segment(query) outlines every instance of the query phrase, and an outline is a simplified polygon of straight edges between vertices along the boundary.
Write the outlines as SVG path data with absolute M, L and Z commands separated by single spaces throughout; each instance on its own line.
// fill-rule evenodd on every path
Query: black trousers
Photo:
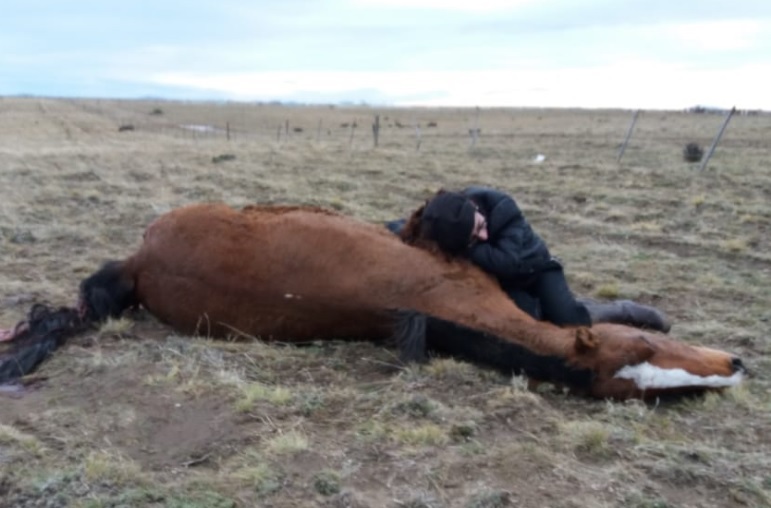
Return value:
M 591 326 L 591 319 L 587 309 L 582 303 L 578 301 L 570 290 L 564 273 L 561 266 L 557 265 L 533 275 L 525 284 L 514 287 L 504 287 L 505 291 L 520 309 L 537 319 L 550 322 L 559 326 Z

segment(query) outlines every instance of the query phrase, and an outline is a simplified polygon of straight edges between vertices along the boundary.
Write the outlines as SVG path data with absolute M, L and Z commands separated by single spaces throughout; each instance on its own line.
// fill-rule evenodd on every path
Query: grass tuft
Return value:
M 565 443 L 576 451 L 585 455 L 598 458 L 608 456 L 612 450 L 609 443 L 609 439 L 611 434 L 610 430 L 604 423 L 593 421 L 573 421 L 561 423 L 559 426 Z
M 335 471 L 326 469 L 317 473 L 313 478 L 313 484 L 315 491 L 322 495 L 327 496 L 339 493 L 341 489 L 341 476 Z
M 491 490 L 478 493 L 473 496 L 465 506 L 467 508 L 502 508 L 511 505 L 511 493 L 503 490 Z
M 121 336 L 122 335 L 129 332 L 134 326 L 134 321 L 128 318 L 120 318 L 118 319 L 110 318 L 100 326 L 98 332 L 100 336 L 113 335 Z
M 594 296 L 598 298 L 609 299 L 614 299 L 619 298 L 620 290 L 618 284 L 614 283 L 607 283 L 598 286 L 594 291 Z
M 118 486 L 125 486 L 141 484 L 145 479 L 141 466 L 135 462 L 115 452 L 98 451 L 94 451 L 87 456 L 83 464 L 83 471 L 86 479 L 94 483 L 101 482 L 106 482 Z
M 742 238 L 734 238 L 725 240 L 721 243 L 721 247 L 725 250 L 734 253 L 739 253 L 748 250 L 749 246 L 747 240 Z
M 302 451 L 308 449 L 309 445 L 309 440 L 304 434 L 296 431 L 290 431 L 272 438 L 266 442 L 265 447 L 268 452 L 281 455 L 284 454 L 290 454 Z
M 251 383 L 240 387 L 240 396 L 236 401 L 234 406 L 236 411 L 241 412 L 247 412 L 253 409 L 255 402 L 262 401 L 279 406 L 284 406 L 289 404 L 293 398 L 293 394 L 289 389 L 279 386 L 273 387 L 260 383 Z
M 400 428 L 393 431 L 393 437 L 396 441 L 404 444 L 420 446 L 441 446 L 449 443 L 449 437 L 445 430 L 434 424 L 426 424 L 418 426 L 406 428 Z
M 230 477 L 236 480 L 243 485 L 253 490 L 261 496 L 267 496 L 275 493 L 281 490 L 283 486 L 283 475 L 273 469 L 265 463 L 259 463 L 255 465 L 242 467 L 229 474 Z
M 429 398 L 424 395 L 413 395 L 407 399 L 399 401 L 393 406 L 392 411 L 397 414 L 404 414 L 414 418 L 427 418 L 436 413 L 440 406 L 438 402 Z
M 37 454 L 41 452 L 44 448 L 41 442 L 35 437 L 20 431 L 11 425 L 0 424 L 0 445 L 13 446 L 17 445 L 26 451 Z

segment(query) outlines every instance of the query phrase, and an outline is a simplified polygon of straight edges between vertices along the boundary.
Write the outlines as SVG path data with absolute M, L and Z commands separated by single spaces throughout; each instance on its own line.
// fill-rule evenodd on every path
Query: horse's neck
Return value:
M 496 281 L 475 267 L 459 263 L 453 263 L 446 268 L 439 264 L 439 270 L 434 266 L 416 266 L 412 276 L 416 285 L 412 294 L 408 295 L 409 304 L 416 310 L 432 316 L 496 335 L 503 339 L 523 346 L 535 352 L 563 357 L 573 343 L 574 334 L 568 329 L 564 329 L 546 322 L 538 321 L 519 309 L 501 289 Z

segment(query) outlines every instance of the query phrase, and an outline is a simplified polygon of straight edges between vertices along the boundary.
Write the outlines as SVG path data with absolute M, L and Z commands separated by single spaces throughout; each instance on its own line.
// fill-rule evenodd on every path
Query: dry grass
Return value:
M 740 353 L 757 375 L 742 387 L 692 400 L 651 405 L 582 400 L 545 387 L 529 392 L 523 382 L 447 358 L 395 372 L 395 352 L 367 343 L 323 343 L 297 348 L 266 344 L 247 337 L 235 342 L 208 340 L 204 322 L 196 337 L 181 337 L 140 312 L 73 339 L 38 371 L 47 379 L 37 391 L 0 404 L 0 504 L 11 506 L 150 506 L 201 507 L 259 506 L 460 507 L 654 507 L 771 506 L 771 391 L 768 329 L 771 321 L 771 177 L 767 165 L 771 116 L 734 117 L 708 169 L 702 174 L 681 159 L 681 148 L 689 140 L 706 146 L 721 122 L 719 117 L 668 112 L 644 112 L 621 164 L 615 162 L 616 149 L 629 122 L 628 111 L 482 110 L 482 137 L 471 151 L 467 134 L 474 110 L 381 109 L 381 146 L 373 149 L 368 129 L 374 110 L 350 108 L 285 108 L 266 105 L 86 100 L 0 99 L 0 322 L 6 328 L 20 319 L 33 301 L 73 304 L 79 282 L 107 259 L 122 258 L 139 244 L 144 227 L 164 211 L 193 202 L 216 199 L 238 206 L 254 202 L 315 204 L 330 207 L 370 222 L 404 216 L 441 185 L 451 189 L 478 182 L 513 192 L 530 220 L 565 264 L 572 288 L 590 297 L 631 298 L 660 306 L 675 319 L 674 336 Z M 180 127 L 187 124 L 222 126 L 229 122 L 233 139 L 198 134 Z M 421 151 L 415 151 L 414 130 L 395 126 L 423 123 Z M 353 139 L 340 124 L 357 120 Z M 134 131 L 117 132 L 123 123 L 135 125 Z M 276 134 L 288 119 L 291 132 Z M 547 155 L 541 164 L 532 163 L 538 153 Z

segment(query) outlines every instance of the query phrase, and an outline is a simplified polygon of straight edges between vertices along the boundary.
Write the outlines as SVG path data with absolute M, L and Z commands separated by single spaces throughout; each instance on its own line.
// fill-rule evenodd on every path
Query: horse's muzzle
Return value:
M 744 375 L 748 377 L 752 377 L 753 373 L 747 368 L 741 358 L 737 357 L 733 357 L 731 361 L 731 365 L 734 373 L 740 372 L 745 374 Z

